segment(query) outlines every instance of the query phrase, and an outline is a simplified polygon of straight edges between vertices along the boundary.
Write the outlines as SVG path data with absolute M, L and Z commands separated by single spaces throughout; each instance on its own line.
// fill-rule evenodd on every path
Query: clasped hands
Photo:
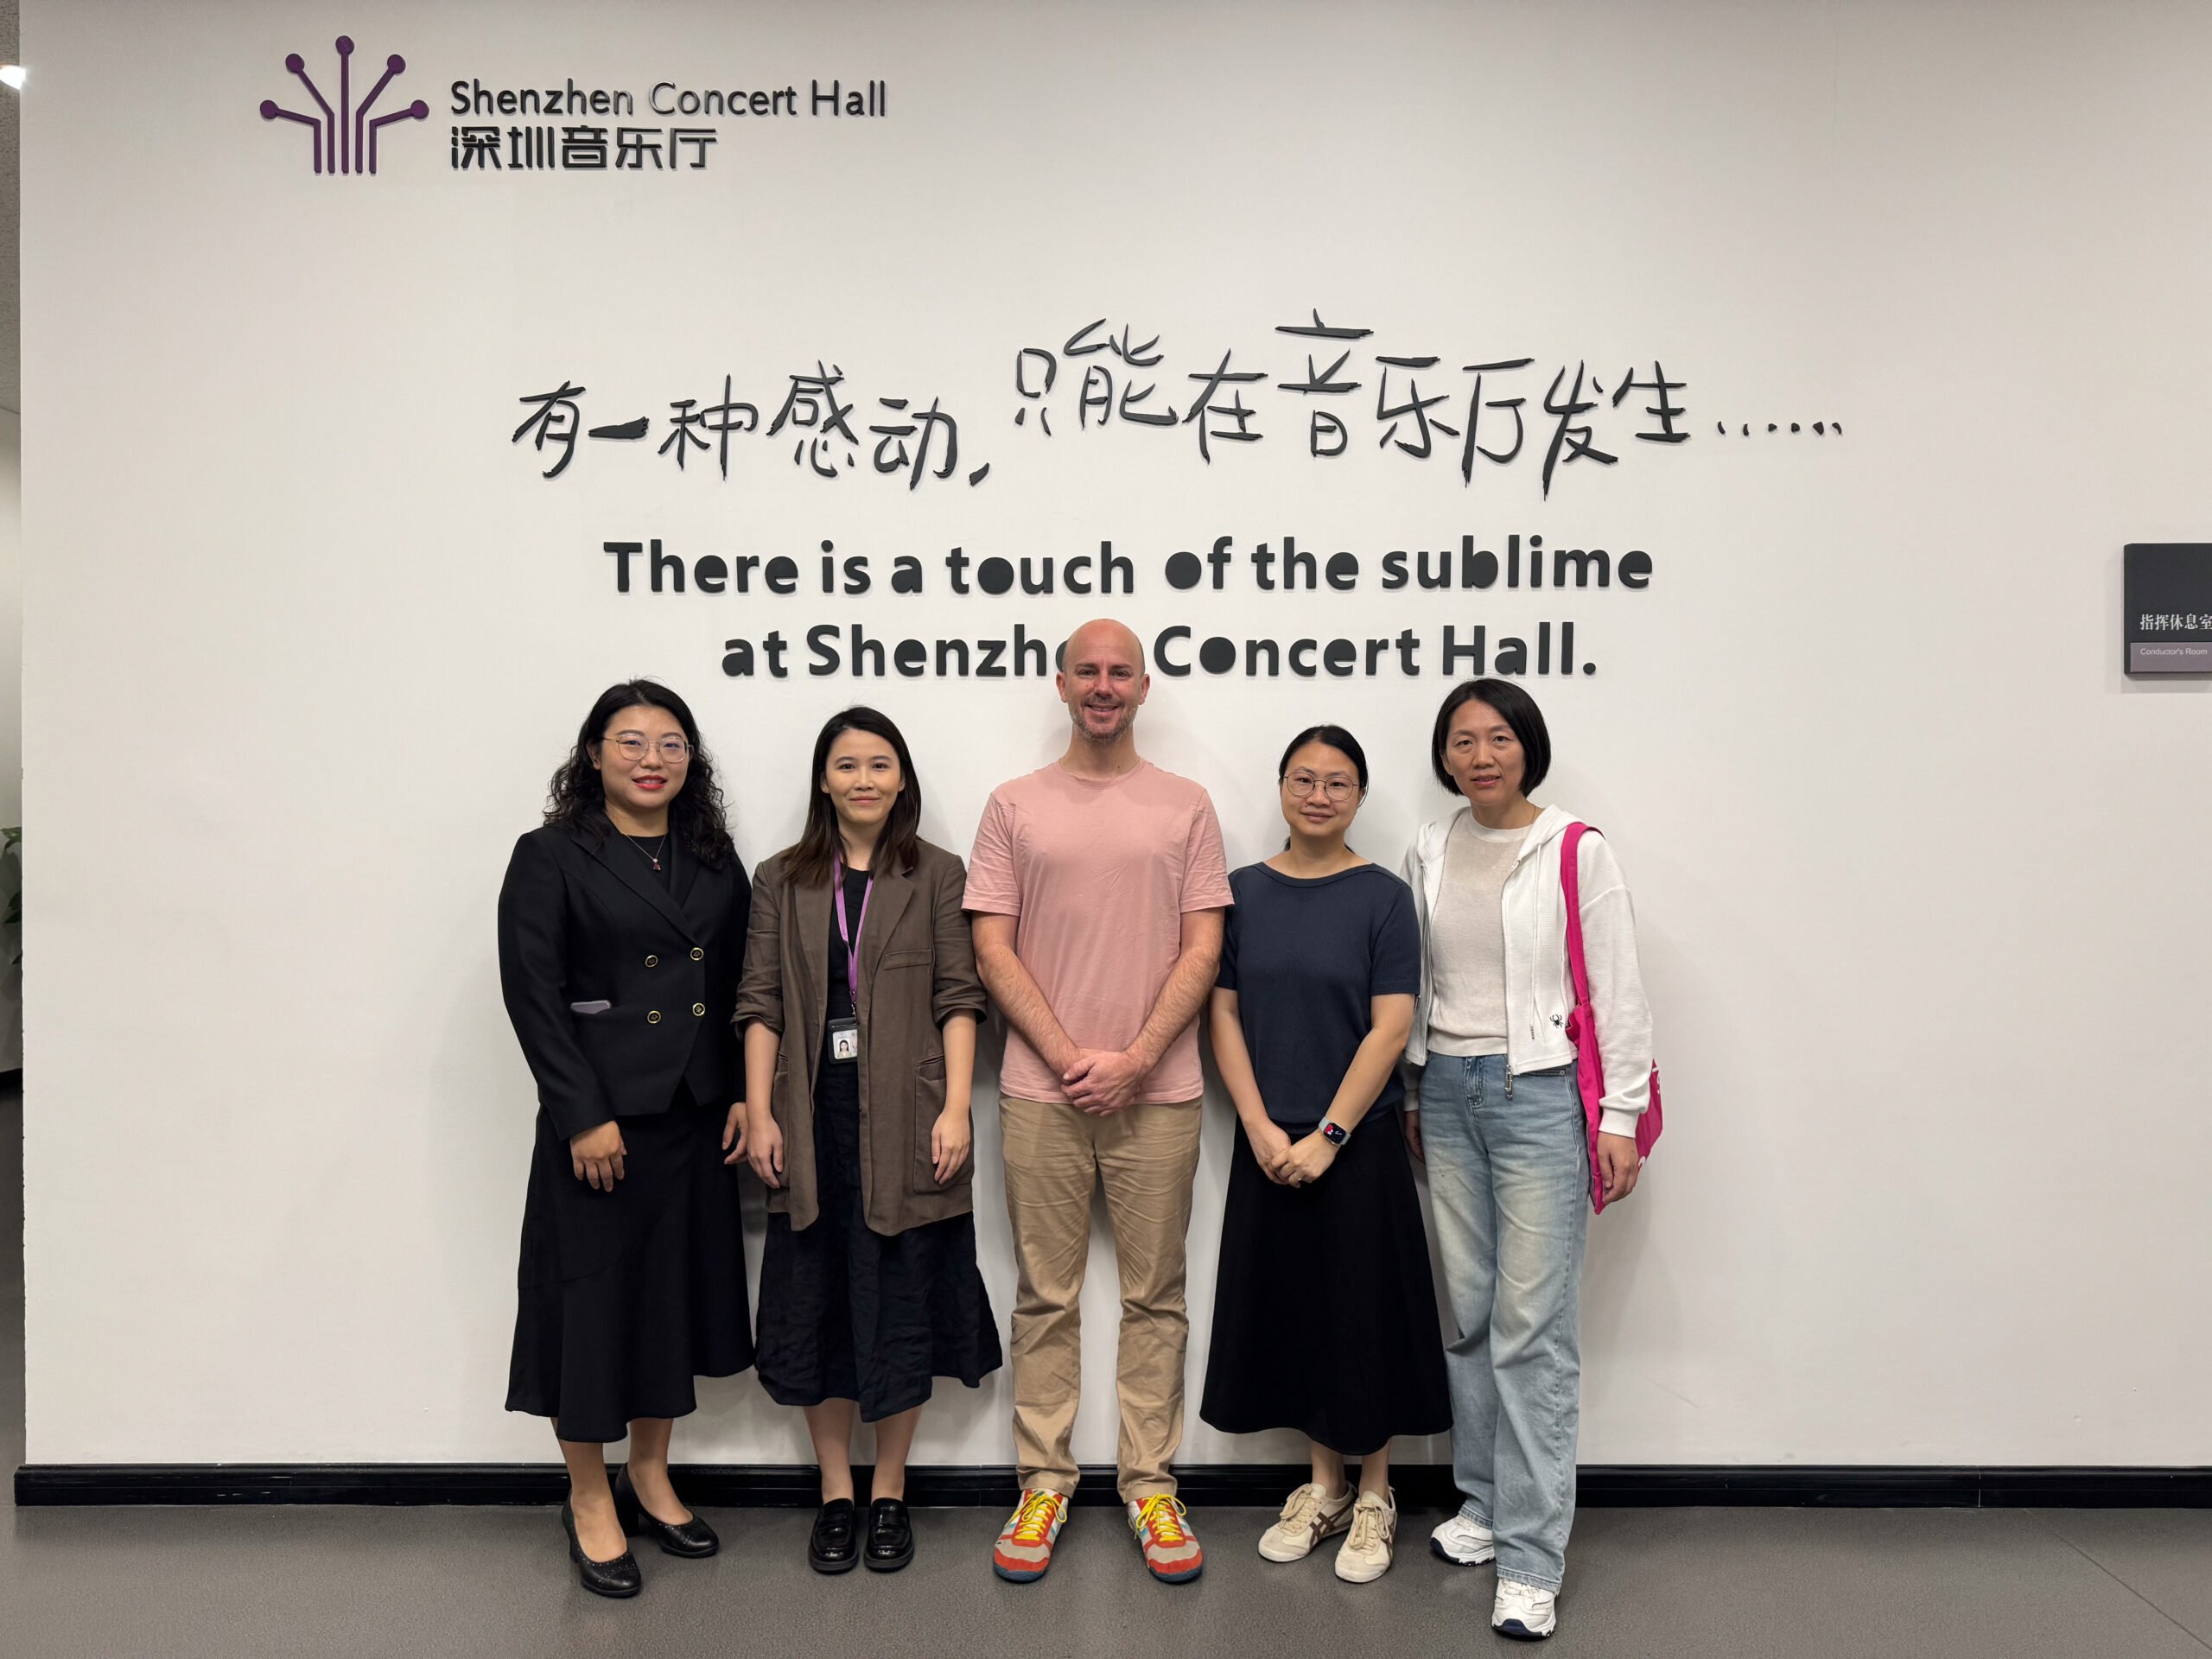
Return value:
M 1135 1102 L 1137 1092 L 1151 1066 L 1128 1051 L 1077 1049 L 1075 1060 L 1062 1069 L 1061 1077 L 1071 1103 L 1087 1113 L 1102 1116 L 1120 1111 Z
M 1332 1168 L 1339 1147 L 1316 1130 L 1294 1141 L 1270 1119 L 1255 1129 L 1248 1127 L 1247 1136 L 1261 1170 L 1276 1185 L 1300 1186 L 1310 1185 Z

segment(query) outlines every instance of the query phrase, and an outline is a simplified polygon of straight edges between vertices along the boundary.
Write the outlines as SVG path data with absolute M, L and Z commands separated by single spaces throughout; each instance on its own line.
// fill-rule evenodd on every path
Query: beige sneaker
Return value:
M 1334 1573 L 1340 1580 L 1354 1583 L 1370 1582 L 1382 1576 L 1391 1567 L 1397 1514 L 1394 1491 L 1387 1497 L 1367 1491 L 1361 1491 L 1351 1510 L 1350 1533 L 1337 1555 Z
M 1350 1491 L 1332 1499 L 1321 1485 L 1309 1482 L 1295 1489 L 1284 1506 L 1278 1521 L 1263 1533 L 1258 1549 L 1262 1558 L 1277 1563 L 1302 1560 L 1323 1540 L 1345 1529 L 1350 1525 L 1356 1492 Z

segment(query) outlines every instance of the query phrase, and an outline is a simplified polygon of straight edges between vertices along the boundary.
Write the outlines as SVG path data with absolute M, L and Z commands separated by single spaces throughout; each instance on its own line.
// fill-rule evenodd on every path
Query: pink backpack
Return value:
M 1570 824 L 1562 836 L 1560 870 L 1567 918 L 1567 945 L 1575 1001 L 1565 1027 L 1576 1049 L 1575 1070 L 1587 1126 L 1593 1211 L 1601 1211 L 1605 1203 L 1596 1149 L 1601 1121 L 1600 1103 L 1606 1089 L 1593 1008 L 1591 1001 L 1579 899 L 1579 844 L 1591 827 L 1579 822 Z M 1634 1139 L 1640 1157 L 1648 1157 L 1663 1129 L 1659 1074 L 1655 1060 L 1649 1079 L 1649 1105 L 1638 1118 Z

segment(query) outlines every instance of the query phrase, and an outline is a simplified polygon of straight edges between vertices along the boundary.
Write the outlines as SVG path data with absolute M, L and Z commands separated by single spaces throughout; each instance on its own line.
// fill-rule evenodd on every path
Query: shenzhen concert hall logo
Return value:
M 295 52 L 285 58 L 285 67 L 298 79 L 320 111 L 319 116 L 282 108 L 275 99 L 264 99 L 259 107 L 264 120 L 285 120 L 308 126 L 313 134 L 313 168 L 315 173 L 374 174 L 377 168 L 379 130 L 397 121 L 427 119 L 429 105 L 419 99 L 402 109 L 371 118 L 371 111 L 389 84 L 406 69 L 404 59 L 396 54 L 385 60 L 385 72 L 357 106 L 352 103 L 351 60 L 354 48 L 351 37 L 341 35 L 334 41 L 338 58 L 338 106 L 336 111 L 306 72 L 302 57 Z

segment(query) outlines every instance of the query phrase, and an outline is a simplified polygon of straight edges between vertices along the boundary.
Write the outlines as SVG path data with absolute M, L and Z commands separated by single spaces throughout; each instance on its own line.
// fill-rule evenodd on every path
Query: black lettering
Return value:
M 1051 594 L 1054 590 L 1053 561 L 1048 556 L 1041 560 L 1042 576 L 1033 576 L 1032 561 L 1028 556 L 1023 556 L 1020 561 L 1020 582 L 1024 593 L 1033 595 Z
M 1089 595 L 1091 590 L 1087 579 L 1083 573 L 1087 572 L 1091 562 L 1090 556 L 1076 556 L 1068 560 L 1063 569 L 1063 579 L 1069 593 L 1080 595 Z
M 985 639 L 976 642 L 982 656 L 976 671 L 977 677 L 1005 677 L 1007 671 L 1001 660 L 1005 652 L 1006 641 L 1000 639 Z
M 1500 639 L 1495 672 L 1501 676 L 1516 676 L 1526 674 L 1528 666 L 1528 652 L 1525 641 L 1516 637 L 1509 636 Z
M 1389 638 L 1370 638 L 1365 641 L 1365 673 L 1369 677 L 1377 675 L 1380 658 L 1391 648 Z
M 844 592 L 849 595 L 865 594 L 870 590 L 872 581 L 866 556 L 849 556 L 844 562 Z
M 770 674 L 773 677 L 780 679 L 788 677 L 788 669 L 784 660 L 784 653 L 788 645 L 779 631 L 771 631 L 763 639 L 763 648 L 767 659 Z
M 919 560 L 913 556 L 898 556 L 895 560 L 891 585 L 892 592 L 902 594 L 918 594 L 923 591 L 923 571 Z
M 683 566 L 680 556 L 663 552 L 661 540 L 654 537 L 650 543 L 651 575 L 651 590 L 657 594 L 663 591 L 663 578 L 664 570 L 672 580 L 673 591 L 679 594 L 684 591 L 685 581 Z
M 1356 671 L 1358 653 L 1357 645 L 1350 639 L 1338 639 L 1329 642 L 1322 652 L 1324 666 L 1331 675 L 1340 677 L 1349 676 Z
M 1297 588 L 1299 573 L 1303 572 L 1305 588 L 1310 591 L 1319 588 L 1316 556 L 1310 552 L 1301 552 L 1296 549 L 1294 537 L 1287 536 L 1283 539 L 1281 559 L 1283 569 L 1282 586 L 1287 591 Z
M 927 669 L 927 650 L 920 640 L 911 639 L 900 640 L 893 652 L 893 660 L 899 673 L 908 677 L 920 677 Z
M 1152 652 L 1154 665 L 1163 674 L 1172 677 L 1187 677 L 1192 672 L 1189 662 L 1177 663 L 1169 658 L 1166 649 L 1171 642 L 1189 639 L 1192 632 L 1188 626 L 1179 625 L 1162 630 L 1155 638 Z
M 696 588 L 702 593 L 718 594 L 725 590 L 728 574 L 727 563 L 721 556 L 709 554 L 698 558 L 693 565 L 692 578 Z
M 858 677 L 871 672 L 880 678 L 886 675 L 886 654 L 882 644 L 868 638 L 861 625 L 855 623 L 851 626 L 850 665 L 852 673 Z M 874 663 L 872 671 L 865 665 L 870 659 Z
M 937 643 L 936 671 L 939 677 L 945 677 L 950 672 L 945 665 L 956 652 L 958 665 L 957 677 L 967 677 L 969 672 L 969 653 L 967 640 L 957 639 L 940 639 Z
M 1033 652 L 1037 676 L 1045 676 L 1048 671 L 1048 658 L 1042 639 L 1027 637 L 1023 625 L 1017 623 L 1014 629 L 1013 649 L 1015 660 L 1014 672 L 1017 678 L 1024 674 L 1030 652 Z
M 631 556 L 643 550 L 641 543 L 634 542 L 607 542 L 603 543 L 603 550 L 617 559 L 617 593 L 626 593 L 630 591 L 629 560 Z
M 1134 593 L 1134 563 L 1128 556 L 1114 554 L 1110 541 L 1102 541 L 1100 551 L 1101 569 L 1099 593 L 1109 595 L 1116 591 L 1115 584 L 1117 575 L 1120 582 L 1119 591 L 1125 595 Z
M 749 592 L 752 572 L 762 563 L 759 556 L 745 555 L 734 558 L 734 577 L 738 592 L 742 594 Z
M 961 546 L 955 546 L 948 551 L 945 560 L 951 588 L 956 594 L 965 594 L 969 591 L 965 580 L 965 571 L 969 562 Z
M 836 673 L 841 665 L 836 644 L 839 630 L 836 624 L 823 624 L 810 629 L 807 635 L 808 646 L 817 661 L 808 668 L 811 677 L 826 677 Z
M 1573 565 L 1576 587 L 1588 587 L 1591 565 L 1595 563 L 1599 587 L 1602 588 L 1611 585 L 1611 558 L 1604 549 L 1584 550 L 1555 550 L 1553 559 L 1554 586 L 1566 587 L 1569 563 Z
M 1325 568 L 1325 579 L 1332 588 L 1339 591 L 1351 591 L 1357 584 L 1359 569 L 1358 559 L 1348 551 L 1340 551 L 1330 557 Z
M 1405 550 L 1400 550 L 1387 553 L 1382 562 L 1383 575 L 1382 588 L 1386 591 L 1394 591 L 1406 588 L 1408 581 Z
M 753 672 L 753 654 L 750 643 L 741 638 L 725 641 L 725 655 L 722 660 L 722 669 L 726 675 L 735 677 L 751 677 Z
M 1246 677 L 1257 677 L 1259 671 L 1258 664 L 1262 652 L 1265 652 L 1267 663 L 1266 674 L 1268 677 L 1279 677 L 1281 671 L 1281 656 L 1278 643 L 1269 639 L 1248 639 L 1246 645 Z
M 1629 588 L 1641 590 L 1647 587 L 1653 570 L 1653 563 L 1649 554 L 1640 550 L 1633 550 L 1622 556 L 1618 564 L 1618 574 L 1621 585 Z
M 672 103 L 664 107 L 660 100 L 664 90 L 672 94 L 675 90 L 673 83 L 664 81 L 654 86 L 650 93 L 651 107 L 654 112 L 660 114 L 672 114 L 677 112 Z
M 1302 639 L 1294 642 L 1288 651 L 1288 659 L 1293 674 L 1306 677 L 1314 677 L 1319 671 L 1311 660 L 1313 652 L 1318 648 L 1318 641 L 1312 639 Z
M 1485 628 L 1479 625 L 1473 627 L 1470 642 L 1463 645 L 1457 643 L 1455 628 L 1446 624 L 1443 633 L 1441 672 L 1447 677 L 1453 677 L 1457 671 L 1454 665 L 1464 658 L 1470 663 L 1470 674 L 1478 677 L 1484 673 Z
M 842 113 L 839 105 L 839 82 L 833 80 L 831 88 L 826 95 L 820 89 L 818 80 L 810 80 L 810 113 L 816 116 L 820 115 L 822 105 L 826 102 L 830 106 L 830 111 L 834 116 Z
M 1439 552 L 1436 567 L 1432 572 L 1429 550 L 1420 550 L 1417 554 L 1417 581 L 1422 588 L 1442 588 L 1450 587 L 1452 579 L 1450 554 L 1446 551 Z
M 764 573 L 769 591 L 779 595 L 788 595 L 795 593 L 798 579 L 798 572 L 795 561 L 786 556 L 778 556 L 767 560 Z

